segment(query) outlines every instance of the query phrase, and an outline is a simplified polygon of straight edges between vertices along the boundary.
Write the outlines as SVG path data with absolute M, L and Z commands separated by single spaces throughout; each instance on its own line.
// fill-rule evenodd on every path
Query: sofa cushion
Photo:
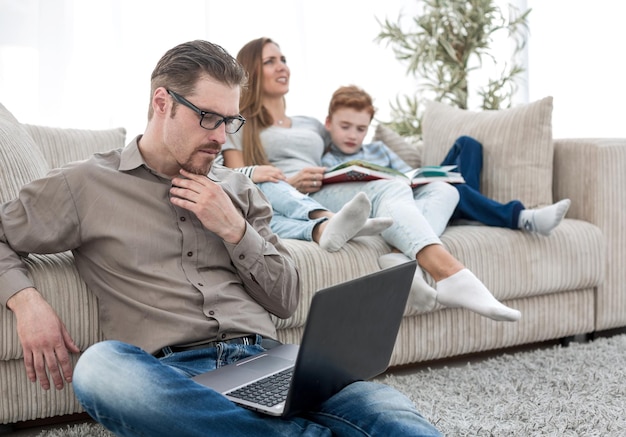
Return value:
M 15 198 L 23 185 L 46 174 L 49 168 L 43 155 L 33 140 L 10 112 L 0 103 L 0 204 Z
M 95 153 L 124 147 L 125 143 L 126 132 L 125 128 L 117 128 L 101 130 L 54 128 L 50 127 L 24 124 L 23 126 L 40 148 L 50 167 L 56 168 L 73 161 L 86 159 Z
M 437 102 L 428 102 L 422 124 L 424 145 L 423 158 L 423 165 L 439 165 L 455 140 L 462 135 L 468 135 L 482 143 L 484 155 L 481 177 L 481 192 L 491 198 L 504 203 L 516 199 L 520 200 L 529 208 L 552 203 L 553 142 L 552 137 L 552 114 L 553 100 L 551 96 L 535 102 L 508 109 L 477 112 L 464 110 Z
M 547 237 L 521 231 L 483 225 L 467 225 L 449 226 L 441 237 L 443 243 L 450 253 L 474 273 L 500 301 L 519 299 L 572 290 L 581 290 L 598 286 L 603 281 L 606 262 L 606 240 L 600 228 L 588 222 L 572 219 L 564 219 L 558 227 Z M 430 283 L 434 286 L 431 276 L 425 275 Z
M 451 254 L 471 270 L 486 286 L 498 300 L 506 302 L 520 302 L 526 299 L 547 295 L 556 295 L 574 290 L 590 290 L 602 283 L 606 261 L 606 244 L 604 235 L 597 226 L 581 220 L 565 219 L 552 233 L 549 238 L 526 232 L 483 225 L 469 225 L 449 226 L 441 237 L 442 242 Z M 299 343 L 312 297 L 320 289 L 379 270 L 378 257 L 392 250 L 380 236 L 354 238 L 337 252 L 327 253 L 316 244 L 305 241 L 285 239 L 284 242 L 300 272 L 301 299 L 295 312 L 288 320 L 272 317 L 278 330 L 278 340 L 288 343 Z M 452 315 L 448 308 L 443 315 L 438 304 L 435 311 L 442 320 Z M 427 272 L 424 277 L 433 287 L 436 283 Z M 498 323 L 483 318 L 478 320 L 477 324 Z M 507 324 L 514 330 L 518 324 Z M 403 353 L 407 353 L 410 349 L 403 348 Z M 416 342 L 415 337 L 410 337 L 410 341 Z M 405 320 L 412 317 L 405 314 Z M 531 318 L 535 315 L 522 315 Z

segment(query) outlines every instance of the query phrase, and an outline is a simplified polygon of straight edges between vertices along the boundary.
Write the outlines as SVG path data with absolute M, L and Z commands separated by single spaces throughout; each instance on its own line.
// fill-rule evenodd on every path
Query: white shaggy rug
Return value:
M 418 410 L 446 436 L 548 436 L 621 437 L 626 435 L 626 334 L 609 338 L 600 338 L 588 343 L 571 343 L 569 347 L 556 347 L 501 356 L 465 366 L 424 370 L 412 375 L 387 377 L 382 380 L 407 394 L 416 403 Z
M 379 379 L 395 387 L 407 395 L 416 403 L 418 410 L 447 437 L 480 436 L 548 436 L 621 437 L 626 435 L 626 334 L 600 339 L 587 343 L 573 343 L 568 347 L 555 346 L 550 348 L 504 355 L 467 365 L 419 370 L 412 374 L 386 376 Z M 37 437 L 111 437 L 99 425 L 82 424 L 43 432 Z

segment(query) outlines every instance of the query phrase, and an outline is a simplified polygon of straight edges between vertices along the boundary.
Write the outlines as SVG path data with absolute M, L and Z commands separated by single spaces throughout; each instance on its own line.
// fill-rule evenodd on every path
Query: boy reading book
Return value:
M 442 166 L 454 165 L 466 182 L 454 184 L 459 194 L 459 200 L 451 219 L 475 221 L 486 225 L 518 229 L 547 236 L 562 220 L 570 205 L 570 199 L 564 199 L 552 205 L 536 209 L 526 209 L 520 200 L 512 200 L 504 205 L 481 194 L 479 184 L 482 167 L 482 145 L 472 137 L 464 136 L 457 140 L 442 163 Z M 355 86 L 340 87 L 333 95 L 325 123 L 330 142 L 322 159 L 323 165 L 329 168 L 350 160 L 360 160 L 395 170 L 402 173 L 408 173 L 412 168 L 382 142 L 362 144 L 374 114 L 371 97 L 363 90 Z

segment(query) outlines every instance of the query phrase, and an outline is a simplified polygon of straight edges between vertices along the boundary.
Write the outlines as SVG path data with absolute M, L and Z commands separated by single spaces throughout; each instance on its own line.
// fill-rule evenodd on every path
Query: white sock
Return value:
M 437 302 L 448 307 L 459 307 L 466 308 L 477 313 L 497 321 L 516 321 L 520 319 L 521 313 L 517 310 L 508 307 L 499 302 L 476 276 L 469 270 L 465 268 L 449 277 L 438 282 L 436 286 L 437 292 Z
M 376 218 L 367 219 L 364 226 L 354 235 L 354 237 L 365 236 L 378 235 L 393 224 L 393 219 L 389 217 L 380 217 Z
M 523 230 L 530 232 L 535 232 L 545 236 L 548 236 L 555 227 L 558 226 L 566 214 L 569 208 L 571 203 L 570 199 L 564 199 L 554 204 L 546 207 L 535 209 L 528 209 L 522 210 L 520 214 L 518 227 Z
M 342 207 L 333 217 L 329 219 L 320 239 L 319 246 L 330 252 L 334 252 L 340 249 L 361 230 L 369 218 L 371 210 L 371 203 L 364 192 L 360 192 L 351 200 Z
M 405 314 L 429 311 L 433 309 L 436 303 L 436 290 L 428 285 L 423 276 L 423 271 L 418 265 L 411 285 L 410 292 L 407 302 L 406 310 Z M 383 269 L 388 268 L 411 261 L 411 259 L 400 253 L 391 253 L 380 256 L 378 259 L 379 266 Z

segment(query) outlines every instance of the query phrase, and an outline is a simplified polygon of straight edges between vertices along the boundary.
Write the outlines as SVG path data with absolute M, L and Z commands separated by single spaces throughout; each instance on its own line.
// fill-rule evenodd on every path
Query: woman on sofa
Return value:
M 241 95 L 240 110 L 249 122 L 237 135 L 232 135 L 223 148 L 225 164 L 236 169 L 248 165 L 273 165 L 281 169 L 291 185 L 315 198 L 322 192 L 329 189 L 320 184 L 324 169 L 320 162 L 324 149 L 324 126 L 316 119 L 304 116 L 287 117 L 285 96 L 289 89 L 290 72 L 279 46 L 268 38 L 259 38 L 248 43 L 238 52 L 237 60 L 248 70 L 249 86 Z M 333 210 L 338 210 L 357 193 L 365 192 L 372 203 L 372 214 L 376 217 L 391 217 L 394 223 L 381 234 L 385 241 L 419 263 L 436 281 L 436 289 L 429 287 L 419 271 L 413 283 L 410 304 L 413 310 L 423 311 L 432 309 L 437 302 L 447 307 L 463 307 L 495 320 L 518 321 L 521 313 L 504 305 L 495 298 L 478 278 L 447 251 L 416 204 L 410 186 L 398 181 L 373 181 L 335 184 L 333 196 L 324 196 L 324 205 Z M 384 268 L 401 261 L 389 254 L 382 256 L 378 263 Z M 444 228 L 450 216 L 441 220 Z

